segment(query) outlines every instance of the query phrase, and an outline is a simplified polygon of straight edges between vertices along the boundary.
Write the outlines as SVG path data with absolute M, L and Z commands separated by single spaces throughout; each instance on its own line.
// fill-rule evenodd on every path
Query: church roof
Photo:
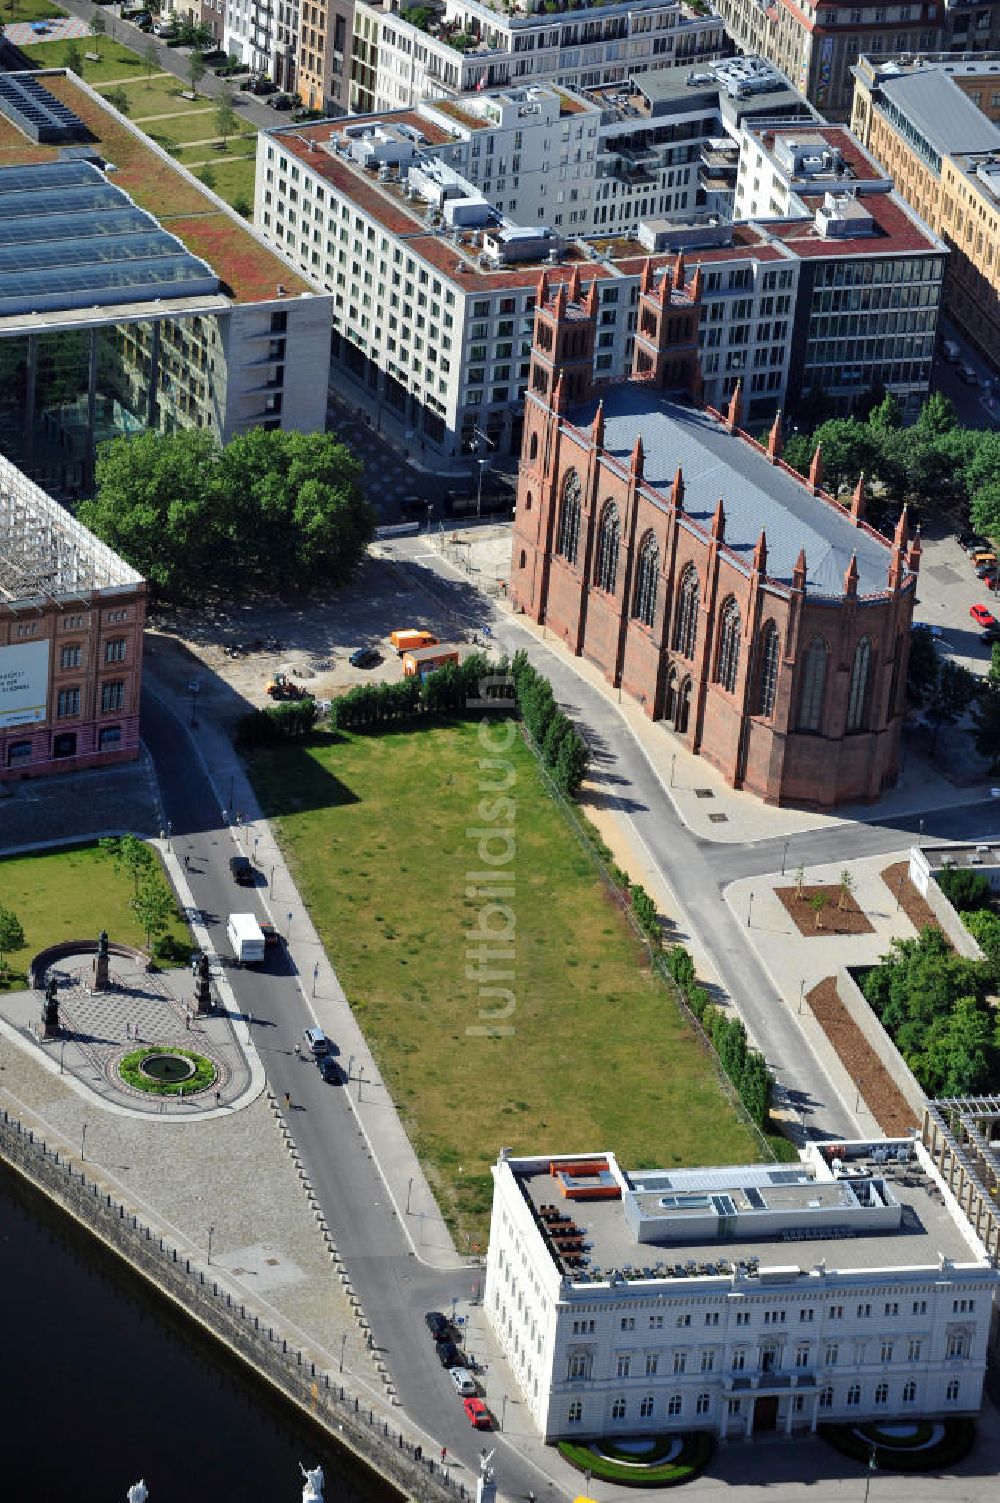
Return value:
M 848 511 L 813 493 L 805 482 L 776 465 L 743 438 L 733 435 L 705 411 L 686 406 L 643 384 L 630 381 L 601 387 L 592 400 L 571 409 L 567 418 L 576 427 L 589 431 L 599 398 L 603 403 L 604 449 L 628 469 L 637 434 L 641 434 L 644 453 L 643 492 L 655 491 L 665 509 L 679 465 L 684 477 L 683 511 L 709 533 L 720 497 L 725 511 L 725 545 L 752 569 L 753 551 L 762 530 L 767 534 L 767 577 L 790 585 L 796 560 L 803 549 L 807 560 L 807 591 L 840 599 L 845 572 L 856 554 L 859 596 L 885 593 L 892 545 L 867 525 L 855 526 Z

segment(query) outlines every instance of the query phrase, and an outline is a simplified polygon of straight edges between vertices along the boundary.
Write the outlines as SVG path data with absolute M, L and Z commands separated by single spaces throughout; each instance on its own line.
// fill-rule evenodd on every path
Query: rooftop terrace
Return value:
M 182 171 L 167 155 L 78 78 L 61 70 L 12 76 L 33 77 L 81 120 L 90 133 L 89 149 L 111 169 L 108 182 L 151 215 L 195 258 L 206 262 L 222 284 L 221 291 L 240 304 L 276 299 L 280 285 L 288 296 L 316 292 L 292 267 L 260 240 L 250 226 L 194 179 Z M 0 169 L 61 161 L 61 146 L 31 141 L 11 120 L 0 115 Z
M 938 1268 L 943 1257 L 957 1264 L 979 1263 L 983 1257 L 965 1223 L 948 1209 L 940 1182 L 924 1150 L 908 1140 L 894 1144 L 821 1146 L 846 1156 L 839 1166 L 814 1144 L 799 1164 L 734 1166 L 715 1169 L 626 1172 L 608 1155 L 596 1161 L 605 1171 L 576 1185 L 558 1172 L 561 1161 L 533 1162 L 523 1171 L 510 1162 L 556 1265 L 575 1282 L 746 1277 L 767 1282 L 770 1269 L 788 1278 L 820 1266 L 843 1272 L 890 1268 Z M 585 1164 L 576 1160 L 571 1167 L 580 1172 Z

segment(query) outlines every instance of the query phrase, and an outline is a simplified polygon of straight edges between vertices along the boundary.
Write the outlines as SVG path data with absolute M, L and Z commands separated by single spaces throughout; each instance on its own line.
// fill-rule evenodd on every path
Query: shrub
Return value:
M 662 942 L 662 931 L 656 904 L 646 891 L 639 884 L 631 886 L 632 907 L 640 926 L 657 948 Z
M 711 1457 L 714 1447 L 713 1437 L 706 1432 L 691 1432 L 683 1435 L 681 1450 L 673 1461 L 660 1463 L 653 1461 L 647 1466 L 638 1464 L 635 1455 L 627 1462 L 602 1454 L 598 1443 L 595 1447 L 563 1441 L 558 1442 L 559 1453 L 574 1468 L 611 1483 L 635 1487 L 668 1487 L 688 1482 L 704 1469 Z
M 203 1090 L 214 1082 L 217 1074 L 215 1065 L 206 1057 L 184 1049 L 159 1046 L 147 1046 L 124 1055 L 119 1065 L 119 1075 L 134 1088 L 151 1094 L 168 1095 L 188 1095 Z M 182 1082 L 161 1082 L 143 1074 L 140 1066 L 146 1058 L 164 1053 L 175 1054 L 191 1061 L 194 1065 L 194 1073 Z
M 555 768 L 555 780 L 562 792 L 569 798 L 575 797 L 587 773 L 589 762 L 589 754 L 586 745 L 575 729 L 571 729 L 561 740 Z
M 964 868 L 945 866 L 938 874 L 936 879 L 939 887 L 952 905 L 959 910 L 975 911 L 989 906 L 991 891 L 989 881 L 983 874 Z
M 287 702 L 254 711 L 242 718 L 237 726 L 236 741 L 240 747 L 249 748 L 257 746 L 273 745 L 281 741 L 303 739 L 313 730 L 319 712 L 314 698 L 308 697 L 300 700 Z
M 684 993 L 693 985 L 695 978 L 695 969 L 694 964 L 687 950 L 682 945 L 674 945 L 667 951 L 666 958 L 667 968 L 671 976 Z

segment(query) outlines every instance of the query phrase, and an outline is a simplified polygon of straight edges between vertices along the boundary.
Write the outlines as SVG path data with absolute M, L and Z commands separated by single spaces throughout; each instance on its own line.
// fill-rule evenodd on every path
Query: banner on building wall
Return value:
M 0 729 L 41 723 L 46 721 L 49 660 L 49 642 L 45 641 L 17 644 L 0 649 Z
M 832 72 L 834 48 L 834 39 L 828 36 L 823 38 L 821 43 L 816 98 L 816 103 L 818 107 L 827 103 L 829 97 Z

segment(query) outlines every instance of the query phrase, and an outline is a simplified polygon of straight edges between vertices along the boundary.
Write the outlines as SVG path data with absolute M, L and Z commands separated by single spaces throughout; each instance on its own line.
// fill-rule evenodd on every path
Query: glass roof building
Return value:
M 322 429 L 325 422 L 329 367 L 331 303 L 225 204 L 81 80 L 64 72 L 6 75 L 0 94 L 0 450 L 49 492 L 69 499 L 92 490 L 96 447 L 105 438 L 152 428 L 163 431 L 186 427 L 210 429 L 221 442 L 253 426 Z

